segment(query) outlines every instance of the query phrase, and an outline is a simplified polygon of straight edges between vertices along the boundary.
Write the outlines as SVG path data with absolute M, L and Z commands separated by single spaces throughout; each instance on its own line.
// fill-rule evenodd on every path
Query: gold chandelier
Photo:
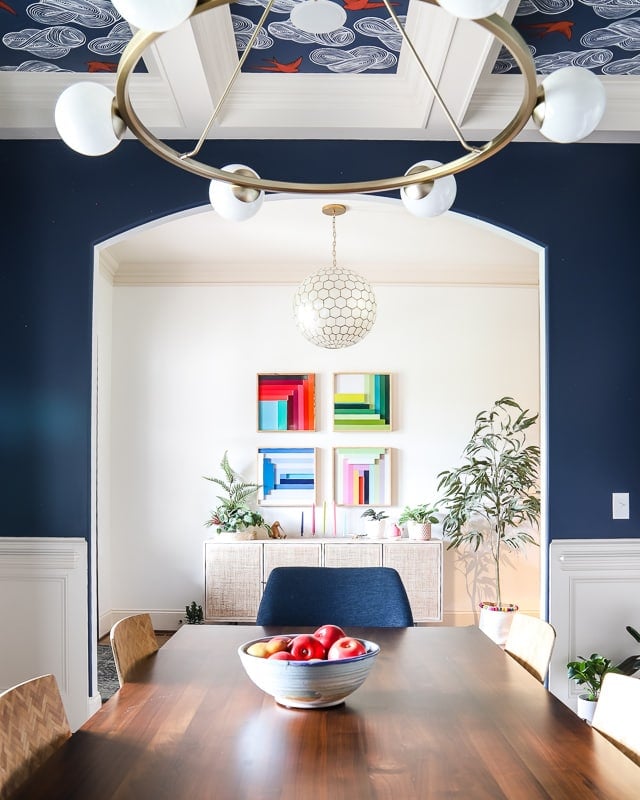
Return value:
M 56 125 L 62 138 L 71 148 L 86 155 L 102 155 L 114 149 L 129 129 L 153 153 L 178 167 L 210 181 L 210 199 L 215 209 L 225 218 L 239 220 L 250 218 L 260 208 L 265 192 L 307 194 L 373 193 L 399 189 L 402 201 L 411 213 L 425 217 L 442 213 L 452 206 L 455 195 L 455 174 L 484 162 L 511 142 L 532 118 L 546 138 L 563 143 L 578 141 L 593 132 L 605 111 L 605 91 L 599 79 L 586 69 L 570 66 L 549 74 L 538 87 L 533 59 L 521 35 L 496 12 L 503 0 L 416 0 L 440 7 L 454 16 L 465 18 L 492 34 L 511 54 L 523 75 L 523 96 L 514 117 L 489 141 L 479 146 L 469 144 L 453 118 L 389 0 L 382 1 L 442 109 L 465 153 L 445 164 L 427 159 L 411 166 L 403 175 L 340 183 L 319 183 L 264 179 L 247 165 L 235 164 L 219 168 L 204 163 L 197 158 L 275 1 L 269 0 L 251 38 L 193 150 L 180 153 L 155 136 L 140 119 L 131 102 L 128 79 L 147 48 L 164 32 L 192 17 L 232 2 L 223 0 L 111 0 L 117 11 L 138 30 L 129 42 L 119 62 L 114 95 L 105 85 L 86 82 L 72 85 L 62 93 L 55 108 Z M 291 11 L 291 23 L 310 33 L 325 33 L 341 27 L 344 11 L 333 0 L 299 0 Z

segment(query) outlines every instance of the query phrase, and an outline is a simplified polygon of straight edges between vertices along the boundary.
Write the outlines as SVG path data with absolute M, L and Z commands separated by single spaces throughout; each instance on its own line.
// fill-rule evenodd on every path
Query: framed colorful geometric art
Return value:
M 334 431 L 391 431 L 391 375 L 387 373 L 335 373 L 334 378 L 333 401 L 333 423 Z
M 258 431 L 315 431 L 315 373 L 305 374 L 258 374 L 257 379 L 258 413 Z
M 258 480 L 261 485 L 258 491 L 258 503 L 262 505 L 285 506 L 303 506 L 316 504 L 316 448 L 258 448 Z
M 379 447 L 335 447 L 334 452 L 334 498 L 337 505 L 350 506 L 387 506 L 392 504 L 391 448 Z

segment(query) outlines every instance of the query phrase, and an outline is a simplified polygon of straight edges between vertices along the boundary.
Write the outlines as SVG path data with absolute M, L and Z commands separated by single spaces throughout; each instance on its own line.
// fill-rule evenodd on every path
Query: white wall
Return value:
M 538 288 L 375 285 L 379 315 L 374 329 L 361 344 L 339 351 L 322 350 L 307 342 L 294 328 L 291 307 L 294 285 L 212 285 L 204 286 L 113 286 L 112 391 L 110 401 L 110 472 L 97 478 L 110 482 L 110 495 L 99 499 L 110 543 L 109 594 L 101 592 L 101 629 L 123 614 L 149 609 L 157 627 L 174 627 L 186 603 L 203 597 L 202 542 L 211 533 L 202 525 L 216 503 L 214 486 L 200 476 L 216 474 L 223 451 L 228 450 L 231 464 L 248 479 L 256 479 L 256 451 L 259 446 L 315 446 L 319 448 L 319 501 L 331 501 L 331 447 L 342 444 L 380 443 L 394 448 L 395 512 L 401 506 L 436 499 L 436 473 L 458 464 L 477 412 L 507 393 L 532 410 L 540 409 Z M 343 371 L 388 371 L 394 375 L 394 431 L 384 434 L 333 434 L 330 420 L 332 373 Z M 256 376 L 257 372 L 316 372 L 318 431 L 314 433 L 256 433 Z M 477 597 L 470 599 L 462 559 L 448 552 L 445 573 L 445 622 L 470 622 Z M 515 570 L 505 575 L 505 600 L 512 588 L 523 611 L 539 608 L 538 551 L 514 562 Z M 300 509 L 266 509 L 267 520 L 279 519 L 290 536 L 299 534 Z M 350 510 L 349 527 L 357 527 L 359 510 Z M 339 532 L 344 526 L 339 508 Z

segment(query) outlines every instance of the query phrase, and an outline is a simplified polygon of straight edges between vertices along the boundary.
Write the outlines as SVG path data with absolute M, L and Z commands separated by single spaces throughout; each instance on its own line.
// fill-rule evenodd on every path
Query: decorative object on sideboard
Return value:
M 399 525 L 406 524 L 408 538 L 415 540 L 431 540 L 431 526 L 438 523 L 437 508 L 426 503 L 412 507 L 410 506 L 405 506 L 398 520 Z
M 528 545 L 538 545 L 531 532 L 539 522 L 540 508 L 538 477 L 541 451 L 537 445 L 526 443 L 527 431 L 537 422 L 538 414 L 531 414 L 510 397 L 502 397 L 488 410 L 482 411 L 476 416 L 472 436 L 464 449 L 462 466 L 439 473 L 438 490 L 443 493 L 439 504 L 446 512 L 442 522 L 444 536 L 449 538 L 448 548 L 471 548 L 478 556 L 476 564 L 479 568 L 483 554 L 489 553 L 493 571 L 494 599 L 481 603 L 480 628 L 503 647 L 516 605 L 503 603 L 501 588 L 501 560 L 503 548 L 509 551 L 517 551 Z
M 190 605 L 185 605 L 185 619 L 187 624 L 203 624 L 204 620 L 203 610 L 202 606 L 196 603 L 196 601 L 192 601 Z
M 233 470 L 229 463 L 227 450 L 219 465 L 224 474 L 224 478 L 202 476 L 208 480 L 218 485 L 223 491 L 224 495 L 218 495 L 219 505 L 211 513 L 210 517 L 204 524 L 208 527 L 216 527 L 220 539 L 229 541 L 242 540 L 253 540 L 259 538 L 268 538 L 268 529 L 261 514 L 251 508 L 248 503 L 249 499 L 257 494 L 260 485 L 249 482 Z
M 117 68 L 115 95 L 105 85 L 86 81 L 69 86 L 59 97 L 55 112 L 55 123 L 61 137 L 73 150 L 89 155 L 102 155 L 114 149 L 128 130 L 156 155 L 175 166 L 209 180 L 211 197 L 219 214 L 233 220 L 245 220 L 257 212 L 267 191 L 318 194 L 377 192 L 397 190 L 410 213 L 428 217 L 446 210 L 456 194 L 448 190 L 455 174 L 476 166 L 506 147 L 532 119 L 545 137 L 558 142 L 574 142 L 588 135 L 597 127 L 604 113 L 606 98 L 601 81 L 586 68 L 570 66 L 549 74 L 538 87 L 534 59 L 520 33 L 502 17 L 493 12 L 504 5 L 496 0 L 421 0 L 456 17 L 463 17 L 490 34 L 508 51 L 522 73 L 522 99 L 512 119 L 489 141 L 481 145 L 469 144 L 394 8 L 392 0 L 383 0 L 392 27 L 409 59 L 413 59 L 451 130 L 451 137 L 458 140 L 463 154 L 448 163 L 422 161 L 409 168 L 404 175 L 330 184 L 260 178 L 250 166 L 234 164 L 219 170 L 197 159 L 212 127 L 220 129 L 228 96 L 237 97 L 236 83 L 247 58 L 267 24 L 274 0 L 269 0 L 243 52 L 229 76 L 209 75 L 209 84 L 221 86 L 217 101 L 196 145 L 187 152 L 180 152 L 155 136 L 138 115 L 131 100 L 129 80 L 144 52 L 167 30 L 202 13 L 230 4 L 233 0 L 179 0 L 167 14 L 170 4 L 149 0 L 114 0 L 114 5 L 124 18 L 137 28 L 136 21 L 145 23 L 126 46 Z M 299 36 L 317 35 L 317 30 L 337 25 L 341 15 L 316 20 L 330 4 L 308 1 L 303 14 L 295 3 L 293 21 L 286 21 Z M 309 103 L 315 104 L 311 93 Z
M 373 539 L 380 539 L 385 537 L 386 520 L 388 519 L 388 515 L 383 511 L 377 511 L 372 508 L 368 508 L 360 515 L 365 520 L 364 524 L 365 532 L 368 538 Z
M 337 266 L 336 246 L 336 216 L 346 213 L 346 206 L 338 204 L 324 205 L 321 213 L 332 216 L 332 266 L 318 270 L 305 278 L 296 291 L 293 300 L 294 316 L 298 329 L 307 340 L 320 347 L 328 349 L 338 349 L 351 346 L 361 341 L 372 328 L 376 318 L 377 307 L 374 292 L 365 278 L 348 268 Z

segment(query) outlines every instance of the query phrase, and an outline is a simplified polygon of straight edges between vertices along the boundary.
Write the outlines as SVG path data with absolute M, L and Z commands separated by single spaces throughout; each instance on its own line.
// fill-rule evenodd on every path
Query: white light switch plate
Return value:
M 612 519 L 630 519 L 629 508 L 629 493 L 612 493 Z

